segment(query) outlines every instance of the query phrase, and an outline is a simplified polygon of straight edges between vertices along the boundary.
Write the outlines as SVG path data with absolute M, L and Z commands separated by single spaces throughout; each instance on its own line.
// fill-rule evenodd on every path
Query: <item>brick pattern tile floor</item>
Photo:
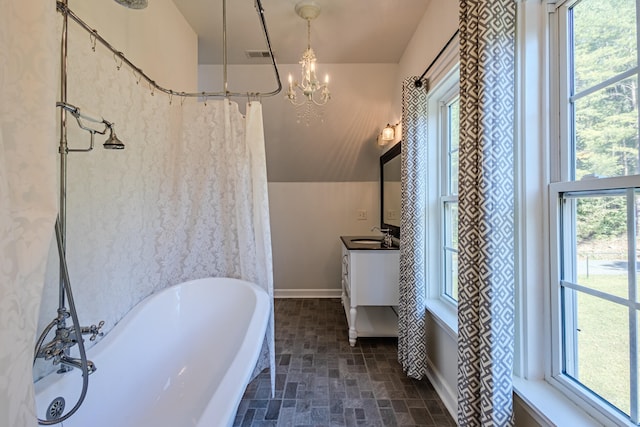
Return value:
M 407 378 L 397 360 L 397 338 L 359 338 L 354 348 L 349 345 L 346 318 L 339 299 L 275 299 L 276 385 L 275 397 L 271 398 L 270 376 L 267 369 L 248 385 L 235 419 L 234 426 L 313 427 L 328 426 L 436 426 L 443 427 L 456 425 L 432 386 L 427 379 L 419 381 Z

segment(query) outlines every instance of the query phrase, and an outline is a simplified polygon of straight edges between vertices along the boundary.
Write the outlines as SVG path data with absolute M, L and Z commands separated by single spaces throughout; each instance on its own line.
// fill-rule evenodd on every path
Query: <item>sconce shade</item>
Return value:
M 395 129 L 389 124 L 383 129 L 382 134 L 382 140 L 387 141 L 389 141 L 394 140 L 395 136 Z

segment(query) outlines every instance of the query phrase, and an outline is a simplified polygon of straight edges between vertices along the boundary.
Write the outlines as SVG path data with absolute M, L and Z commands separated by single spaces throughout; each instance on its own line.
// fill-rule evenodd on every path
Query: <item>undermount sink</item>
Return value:
M 383 242 L 380 240 L 373 239 L 367 238 L 358 238 L 350 240 L 352 243 L 367 244 L 380 244 Z

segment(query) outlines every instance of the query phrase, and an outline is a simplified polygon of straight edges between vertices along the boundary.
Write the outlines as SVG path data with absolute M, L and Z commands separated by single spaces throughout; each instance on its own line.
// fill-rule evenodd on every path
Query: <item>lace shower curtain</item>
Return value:
M 514 285 L 515 281 L 514 252 L 514 118 L 515 2 L 511 0 L 462 0 L 460 4 L 460 102 L 459 203 L 459 246 L 458 361 L 458 425 L 463 426 L 513 426 L 513 400 L 512 377 L 514 350 Z
M 425 327 L 426 315 L 426 268 L 425 261 L 426 239 L 426 185 L 427 96 L 425 88 L 416 88 L 414 84 L 416 77 L 410 77 L 403 82 L 402 103 L 402 135 L 401 174 L 401 219 L 400 278 L 398 348 L 398 358 L 408 376 L 419 379 L 426 375 L 426 331 Z
M 57 65 L 56 44 L 51 35 L 55 33 L 55 3 L 38 0 L 24 0 L 19 2 L 3 2 L 0 18 L 0 359 L 0 426 L 36 427 L 37 422 L 34 416 L 32 379 L 30 374 L 39 303 L 43 284 L 47 253 L 57 210 L 56 199 L 56 130 L 55 125 L 56 75 L 51 72 Z
M 182 224 L 195 224 L 192 228 L 183 231 L 184 235 L 179 241 L 183 242 L 182 257 L 178 265 L 183 280 L 189 276 L 219 276 L 241 278 L 257 284 L 266 290 L 273 301 L 273 276 L 265 152 L 261 104 L 257 101 L 247 104 L 246 118 L 241 115 L 237 103 L 224 100 L 210 103 L 206 106 L 194 104 L 184 106 L 182 153 L 178 154 L 180 161 L 175 179 L 176 191 L 170 198 L 173 202 L 166 207 L 169 214 L 166 218 L 172 229 L 179 230 Z M 255 374 L 269 366 L 275 367 L 273 316 L 272 310 L 263 348 Z M 275 388 L 275 369 L 271 369 L 272 388 Z M 171 251 L 176 249 L 172 244 Z

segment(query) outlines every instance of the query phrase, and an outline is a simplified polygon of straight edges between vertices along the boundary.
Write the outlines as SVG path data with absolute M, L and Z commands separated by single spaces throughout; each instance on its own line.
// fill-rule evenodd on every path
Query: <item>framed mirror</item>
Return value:
M 392 236 L 400 238 L 400 219 L 401 197 L 401 143 L 400 141 L 380 157 L 380 173 L 381 191 L 380 195 L 381 201 L 381 228 L 388 228 Z

